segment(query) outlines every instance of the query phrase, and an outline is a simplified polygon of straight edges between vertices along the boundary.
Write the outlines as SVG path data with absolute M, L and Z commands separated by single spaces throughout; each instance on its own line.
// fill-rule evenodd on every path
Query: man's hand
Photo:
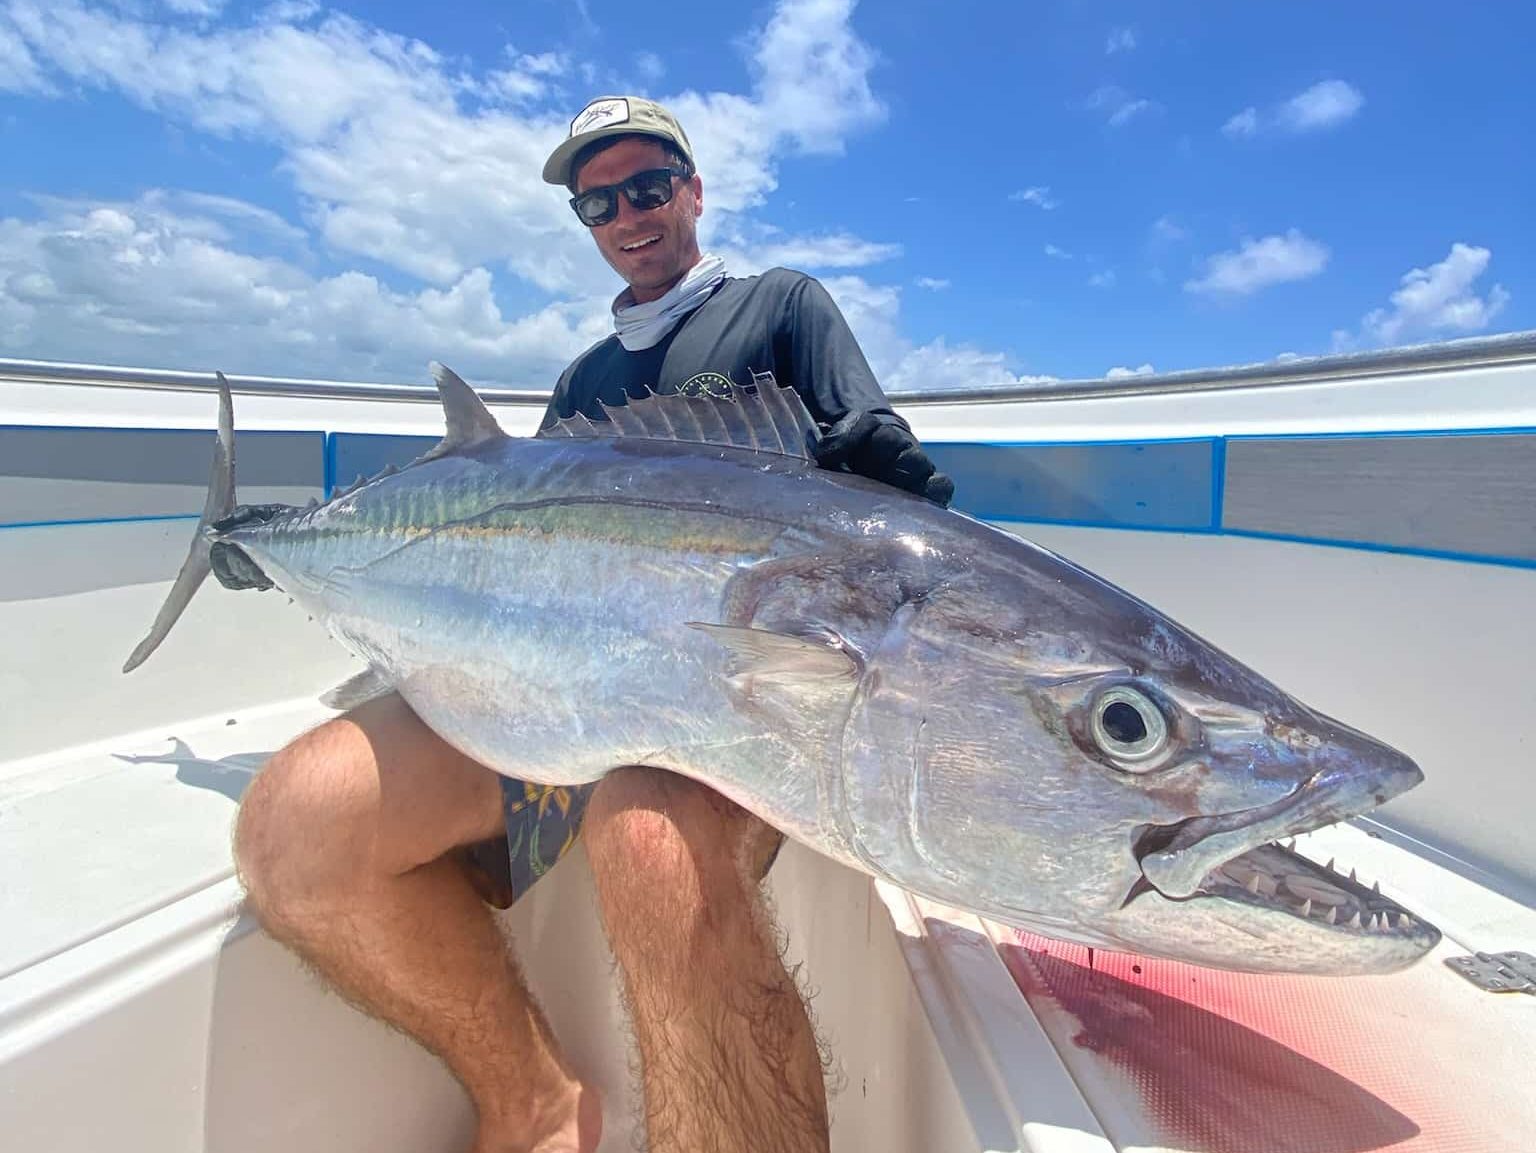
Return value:
M 848 414 L 833 425 L 813 449 L 819 466 L 834 469 L 844 465 L 851 471 L 914 493 L 948 508 L 955 486 L 948 476 L 938 472 L 914 436 L 900 425 L 880 421 L 874 414 L 866 411 Z

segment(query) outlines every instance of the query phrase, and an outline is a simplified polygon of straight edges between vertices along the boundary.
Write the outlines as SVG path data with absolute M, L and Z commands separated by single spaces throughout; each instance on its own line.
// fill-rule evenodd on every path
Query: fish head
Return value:
M 1133 597 L 1050 554 L 1036 554 L 1023 569 L 974 570 L 899 608 L 870 656 L 843 735 L 842 781 L 856 852 L 897 883 L 1045 935 L 1222 968 L 1266 972 L 1388 972 L 1412 962 L 1439 941 L 1436 930 L 1378 894 L 1273 843 L 1377 807 L 1422 780 L 1420 769 L 1403 753 L 1303 705 L 1252 670 Z

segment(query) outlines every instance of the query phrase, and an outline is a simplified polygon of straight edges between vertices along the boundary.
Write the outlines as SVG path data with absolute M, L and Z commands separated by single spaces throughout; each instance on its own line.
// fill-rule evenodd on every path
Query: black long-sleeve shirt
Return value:
M 746 387 L 767 372 L 780 384 L 795 387 L 815 420 L 825 428 L 851 412 L 868 412 L 909 432 L 907 423 L 894 413 L 840 311 L 818 280 L 799 272 L 777 267 L 755 277 L 725 279 L 706 300 L 651 349 L 626 351 L 615 334 L 582 353 L 560 376 L 542 423 L 546 426 L 579 410 L 592 419 L 600 419 L 599 402 L 615 407 L 649 392 L 672 393 L 700 377 L 719 376 Z

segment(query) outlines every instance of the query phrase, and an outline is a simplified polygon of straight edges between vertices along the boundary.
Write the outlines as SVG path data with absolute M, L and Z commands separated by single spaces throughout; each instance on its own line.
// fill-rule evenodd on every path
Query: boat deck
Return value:
M 1410 969 L 1389 976 L 1338 978 L 1234 974 L 1067 944 L 985 922 L 879 884 L 933 1022 L 951 1022 L 940 1038 L 954 1069 L 969 1069 L 967 1105 L 996 1130 L 991 1148 L 1007 1148 L 1002 1134 L 1020 1133 L 1022 1149 L 1176 1151 L 1195 1153 L 1353 1153 L 1385 1148 L 1439 1152 L 1522 1148 L 1536 1129 L 1536 1101 L 1525 1072 L 1536 1027 L 1536 996 L 1482 991 L 1444 963 L 1475 952 L 1536 951 L 1536 912 L 1354 825 L 1340 825 L 1298 838 L 1297 850 L 1320 861 L 1333 857 L 1367 877 L 1391 878 L 1382 891 L 1432 920 L 1446 935 L 1435 952 Z
M 1365 821 L 1303 837 L 1301 851 L 1350 865 L 1446 934 L 1436 953 L 1399 975 L 1344 979 L 1243 976 L 1064 945 L 929 904 L 788 844 L 769 878 L 775 907 L 834 1063 L 832 1148 L 886 1153 L 1483 1150 L 1522 1148 L 1536 1127 L 1536 1097 L 1527 1087 L 1536 997 L 1478 990 L 1444 962 L 1474 952 L 1536 951 L 1536 866 L 1528 732 L 1536 557 L 1530 510 L 1536 483 L 1536 336 L 1519 340 L 1223 373 L 906 399 L 901 410 L 959 484 L 964 509 L 1056 550 L 1142 597 L 1309 703 L 1414 755 L 1427 780 Z M 433 1057 L 329 993 L 245 915 L 228 841 L 238 798 L 270 751 L 329 715 L 316 698 L 359 666 L 280 599 L 204 589 L 154 662 L 127 678 L 118 669 L 164 598 L 204 499 L 214 402 L 200 374 L 0 362 L 0 410 L 9 448 L 0 477 L 0 935 L 0 1147 L 67 1153 L 455 1152 L 467 1147 L 473 1119 L 465 1096 Z M 403 463 L 442 433 L 431 390 L 237 378 L 242 500 L 302 500 L 390 460 Z M 626 1030 L 583 853 L 571 853 L 503 921 L 569 1059 L 606 1093 L 604 1153 L 630 1151 L 637 1106 Z M 544 405 L 541 395 L 493 396 L 509 432 L 531 432 Z
M 1536 912 L 1357 826 L 1339 826 L 1301 837 L 1298 850 L 1385 879 L 1384 892 L 1440 925 L 1446 937 L 1434 955 L 1400 975 L 1347 979 L 1245 976 L 1065 944 L 978 920 L 879 883 L 872 916 L 888 915 L 905 967 L 980 1149 L 1071 1153 L 1117 1150 L 1223 1153 L 1247 1151 L 1457 1150 L 1515 1148 L 1536 1126 L 1536 1102 L 1521 1075 L 1536 1028 L 1536 997 L 1480 991 L 1444 963 L 1447 958 L 1479 951 L 1536 950 Z M 271 749 L 332 714 L 309 698 L 191 720 L 0 767 L 0 981 L 0 1036 L 10 1055 L 59 1035 L 61 1005 L 70 1018 L 121 1000 L 121 980 L 151 984 L 164 974 L 134 970 L 143 954 L 170 971 L 253 933 L 240 914 L 227 837 L 236 801 Z M 844 874 L 842 884 L 868 889 L 867 880 L 801 853 L 790 871 Z M 166 944 L 184 938 L 192 952 L 181 958 Z M 134 843 L 154 852 L 121 852 L 129 829 Z M 60 1087 L 79 1081 L 59 1067 Z M 207 1031 L 188 1029 L 193 1044 Z

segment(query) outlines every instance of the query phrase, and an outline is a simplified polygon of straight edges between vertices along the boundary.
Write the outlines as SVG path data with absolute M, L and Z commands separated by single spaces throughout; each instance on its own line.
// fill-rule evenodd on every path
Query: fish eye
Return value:
M 1101 694 L 1094 703 L 1091 724 L 1093 738 L 1102 752 L 1131 771 L 1141 771 L 1152 766 L 1146 764 L 1164 751 L 1168 743 L 1168 725 L 1159 706 L 1145 694 L 1130 686 L 1117 686 Z

